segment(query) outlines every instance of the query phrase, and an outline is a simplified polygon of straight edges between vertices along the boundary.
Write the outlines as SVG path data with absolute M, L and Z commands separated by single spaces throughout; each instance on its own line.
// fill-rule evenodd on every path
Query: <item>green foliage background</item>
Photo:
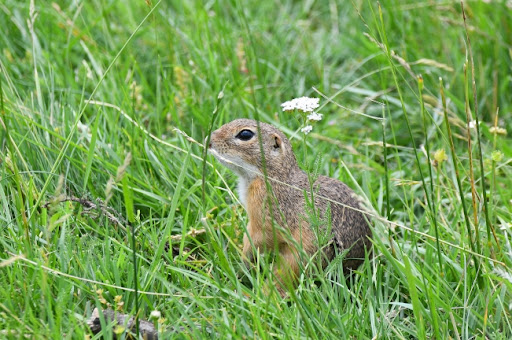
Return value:
M 0 282 L 0 338 L 82 338 L 89 334 L 85 321 L 95 307 L 110 305 L 126 313 L 136 314 L 134 286 L 138 282 L 139 317 L 147 319 L 153 309 L 163 313 L 159 323 L 169 338 L 503 338 L 511 338 L 512 237 L 512 119 L 512 4 L 508 1 L 465 1 L 466 28 L 459 2 L 445 1 L 268 1 L 60 1 L 56 2 L 4 0 L 0 5 Z M 344 181 L 366 199 L 377 216 L 374 229 L 374 258 L 366 261 L 352 277 L 344 278 L 339 260 L 314 275 L 302 276 L 297 290 L 288 300 L 262 293 L 271 263 L 263 258 L 260 271 L 248 271 L 240 260 L 240 246 L 247 218 L 234 193 L 236 177 L 209 157 L 203 172 L 203 149 L 199 144 L 212 128 L 240 117 L 258 118 L 279 127 L 290 137 L 303 167 Z M 299 121 L 280 110 L 280 103 L 303 95 L 321 98 L 320 92 L 331 100 L 321 99 L 324 120 L 316 124 L 304 147 L 298 137 Z M 137 274 L 134 270 L 132 231 L 124 219 L 134 220 Z M 104 336 L 123 331 L 104 324 Z M 478 116 L 478 129 L 467 126 Z M 452 132 L 446 132 L 445 114 Z

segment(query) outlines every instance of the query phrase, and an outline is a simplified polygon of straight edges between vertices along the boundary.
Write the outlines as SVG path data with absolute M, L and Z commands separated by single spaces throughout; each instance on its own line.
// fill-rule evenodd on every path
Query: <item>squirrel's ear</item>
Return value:
M 272 134 L 272 138 L 271 143 L 272 141 L 273 150 L 284 154 L 285 152 L 286 154 L 285 145 L 281 137 L 277 134 Z
M 282 141 L 279 135 L 275 134 L 273 134 L 272 137 L 273 141 L 273 145 L 274 149 L 277 149 L 282 148 Z

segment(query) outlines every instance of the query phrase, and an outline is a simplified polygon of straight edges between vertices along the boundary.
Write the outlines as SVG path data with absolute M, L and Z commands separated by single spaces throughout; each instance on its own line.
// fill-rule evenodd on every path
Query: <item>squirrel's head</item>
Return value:
M 259 174 L 263 174 L 263 164 L 265 164 L 267 172 L 271 177 L 278 176 L 286 176 L 294 167 L 298 166 L 289 141 L 280 130 L 271 125 L 264 123 L 259 123 L 259 131 L 257 121 L 248 119 L 237 119 L 220 127 L 220 128 L 212 132 L 209 147 L 210 151 L 220 162 L 240 176 L 246 178 L 253 178 Z M 261 150 L 263 150 L 264 157 L 263 158 Z

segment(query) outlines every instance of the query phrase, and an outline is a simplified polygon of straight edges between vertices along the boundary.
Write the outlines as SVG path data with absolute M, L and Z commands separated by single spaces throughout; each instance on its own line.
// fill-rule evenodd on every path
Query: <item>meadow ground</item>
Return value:
M 512 338 L 512 307 L 512 5 L 510 1 L 465 1 L 465 23 L 460 1 L 345 1 L 85 1 L 29 1 L 5 0 L 0 3 L 0 259 L 0 338 L 84 338 L 90 335 L 85 323 L 94 307 L 111 307 L 147 320 L 153 310 L 162 313 L 158 323 L 170 338 L 416 338 Z M 239 117 L 250 117 L 274 124 L 290 135 L 302 168 L 342 180 L 365 198 L 374 215 L 374 254 L 350 278 L 344 278 L 339 261 L 301 278 L 296 293 L 286 300 L 262 292 L 272 261 L 263 257 L 260 270 L 247 271 L 240 258 L 240 248 L 247 216 L 233 193 L 237 178 L 208 155 L 204 164 L 201 142 L 212 128 Z M 299 123 L 291 113 L 281 112 L 280 103 L 302 95 L 320 98 L 322 119 L 303 142 Z M 104 324 L 106 336 L 124 330 Z

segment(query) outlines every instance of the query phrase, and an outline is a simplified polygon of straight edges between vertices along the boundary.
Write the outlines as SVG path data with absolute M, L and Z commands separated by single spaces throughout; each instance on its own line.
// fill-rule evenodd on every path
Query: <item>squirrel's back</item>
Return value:
M 344 268 L 356 268 L 364 258 L 366 249 L 370 249 L 371 243 L 369 239 L 371 232 L 368 219 L 364 214 L 359 198 L 354 191 L 341 181 L 325 176 L 318 176 L 314 182 L 313 187 L 314 208 L 319 215 L 320 223 L 323 228 L 320 232 L 330 229 L 334 246 L 341 250 L 350 249 L 344 259 Z M 310 203 L 311 197 L 309 180 L 307 174 L 302 169 L 296 169 L 290 176 L 287 185 L 281 184 L 273 184 L 272 188 L 280 207 L 280 212 L 284 213 L 287 221 L 293 221 L 296 223 L 289 223 L 292 227 L 300 225 L 296 219 L 307 220 L 313 212 Z M 327 246 L 325 253 L 330 261 L 335 254 L 334 247 Z

